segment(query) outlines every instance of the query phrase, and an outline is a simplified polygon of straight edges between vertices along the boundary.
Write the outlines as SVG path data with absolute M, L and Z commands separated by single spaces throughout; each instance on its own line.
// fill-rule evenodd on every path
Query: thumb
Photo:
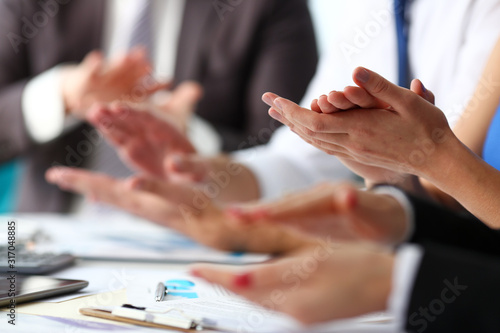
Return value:
M 99 75 L 103 67 L 104 59 L 102 52 L 95 50 L 96 51 L 92 51 L 86 55 L 81 64 L 83 68 L 86 68 L 86 74 L 90 77 L 95 77 Z
M 146 176 L 132 176 L 125 182 L 125 186 L 134 190 L 152 193 L 161 197 L 170 203 L 177 204 L 185 203 L 188 204 L 192 202 L 193 192 L 191 188 L 179 184 L 175 184 L 170 182 Z
M 414 94 L 407 89 L 398 86 L 392 83 L 380 75 L 363 67 L 357 67 L 353 73 L 353 79 L 357 85 L 365 89 L 369 94 L 392 106 L 395 110 L 401 111 L 406 110 L 409 96 Z
M 411 82 L 410 90 L 412 91 L 432 104 L 435 104 L 435 97 L 433 93 L 429 90 L 427 90 L 421 81 L 417 79 L 416 79 Z
M 173 112 L 187 113 L 191 113 L 194 109 L 196 105 L 201 98 L 203 94 L 203 90 L 201 86 L 197 83 L 193 81 L 186 81 L 181 84 L 173 91 L 169 101 L 169 106 Z

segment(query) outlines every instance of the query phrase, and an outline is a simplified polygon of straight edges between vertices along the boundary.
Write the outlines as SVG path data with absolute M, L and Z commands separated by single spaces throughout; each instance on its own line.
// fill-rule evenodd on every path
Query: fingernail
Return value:
M 142 179 L 136 179 L 132 181 L 131 185 L 132 189 L 139 190 L 143 189 L 145 186 L 145 181 Z
M 273 100 L 266 94 L 264 95 L 263 95 L 262 99 L 267 105 L 272 106 L 273 102 Z
M 63 183 L 64 181 L 64 179 L 62 178 L 64 171 L 63 169 L 57 168 L 53 168 L 49 170 L 48 169 L 46 176 L 47 181 L 50 183 L 54 184 Z
M 49 170 L 48 169 L 46 176 L 46 180 L 50 183 L 55 183 L 56 179 L 55 174 L 55 170 L 53 169 Z
M 366 69 L 362 68 L 357 71 L 355 76 L 357 80 L 361 82 L 361 83 L 365 83 L 369 81 L 370 76 L 369 72 Z
M 246 273 L 235 276 L 235 277 L 233 281 L 234 286 L 238 287 L 239 288 L 248 288 L 251 284 L 251 276 L 249 273 Z
M 89 202 L 94 203 L 98 203 L 98 199 L 96 195 L 92 194 L 90 195 L 88 195 L 87 198 L 89 201 Z
M 183 163 L 183 158 L 179 155 L 174 155 L 172 158 L 172 162 L 173 166 L 177 168 L 181 168 Z
M 226 214 L 230 215 L 232 217 L 241 218 L 243 215 L 243 211 L 241 208 L 237 207 L 230 207 L 226 209 Z
M 423 83 L 421 81 L 421 86 L 424 93 L 428 92 L 427 91 L 427 90 Z
M 283 118 L 279 112 L 275 109 L 274 108 L 270 110 L 269 115 L 273 118 L 281 122 Z
M 119 106 L 117 107 L 112 110 L 115 114 L 119 116 L 124 114 L 126 111 L 124 107 L 123 106 Z
M 252 216 L 257 219 L 263 219 L 267 217 L 268 215 L 267 211 L 264 209 L 258 209 L 252 213 Z
M 282 111 L 283 109 L 283 108 L 282 104 L 279 99 L 275 99 L 273 103 L 275 108 L 279 111 Z
M 199 270 L 195 269 L 192 269 L 190 272 L 190 273 L 192 276 L 201 278 L 202 276 Z

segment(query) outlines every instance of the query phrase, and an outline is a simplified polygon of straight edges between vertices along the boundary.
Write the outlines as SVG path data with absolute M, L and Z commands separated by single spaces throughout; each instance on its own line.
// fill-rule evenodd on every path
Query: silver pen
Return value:
M 164 283 L 160 282 L 161 283 L 158 283 L 155 294 L 155 298 L 156 302 L 160 302 L 163 301 L 164 297 L 168 292 L 168 291 Z

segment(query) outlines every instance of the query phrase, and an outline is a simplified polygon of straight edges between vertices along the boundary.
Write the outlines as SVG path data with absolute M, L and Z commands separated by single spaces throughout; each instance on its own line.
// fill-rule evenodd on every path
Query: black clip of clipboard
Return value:
M 197 319 L 191 318 L 185 315 L 182 310 L 173 308 L 166 311 L 147 311 L 146 308 L 133 306 L 125 303 L 123 306 L 111 308 L 82 308 L 78 311 L 84 315 L 105 319 L 142 326 L 155 328 L 172 329 L 185 332 L 191 332 L 195 330 L 210 330 L 217 329 L 215 322 L 207 318 Z M 186 319 L 170 318 L 164 315 L 174 311 L 179 311 Z

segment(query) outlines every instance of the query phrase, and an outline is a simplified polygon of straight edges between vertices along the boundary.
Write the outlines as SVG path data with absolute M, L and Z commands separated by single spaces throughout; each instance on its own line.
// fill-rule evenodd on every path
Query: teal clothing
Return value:
M 13 160 L 0 165 L 0 213 L 7 213 L 15 211 L 17 206 L 18 196 L 19 182 L 21 178 L 22 170 L 22 162 L 19 160 Z

